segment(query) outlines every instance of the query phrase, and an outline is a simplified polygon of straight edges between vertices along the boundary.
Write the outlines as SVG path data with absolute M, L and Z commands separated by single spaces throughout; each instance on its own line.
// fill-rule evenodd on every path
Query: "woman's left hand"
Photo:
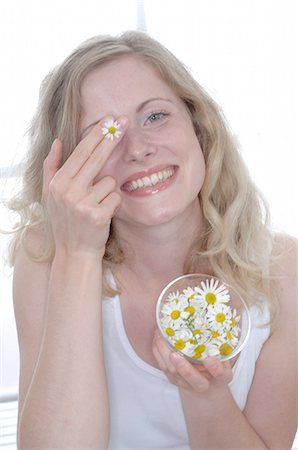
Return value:
M 213 357 L 207 357 L 202 364 L 193 365 L 187 359 L 173 351 L 169 347 L 166 341 L 159 331 L 156 329 L 153 342 L 153 353 L 160 368 L 165 374 L 171 383 L 175 384 L 179 388 L 199 394 L 204 393 L 213 387 L 226 387 L 231 381 L 233 376 L 230 361 L 222 362 Z

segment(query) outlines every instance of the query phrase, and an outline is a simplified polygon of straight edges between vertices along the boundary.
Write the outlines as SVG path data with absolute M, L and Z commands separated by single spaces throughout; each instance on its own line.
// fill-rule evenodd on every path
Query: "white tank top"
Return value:
M 129 450 L 133 449 L 144 450 L 160 450 L 164 449 L 181 450 L 190 450 L 187 431 L 181 403 L 178 388 L 169 382 L 164 373 L 142 360 L 133 349 L 127 337 L 122 317 L 119 296 L 103 300 L 103 317 L 105 360 L 109 391 L 111 424 L 109 450 Z M 261 313 L 259 308 L 253 307 L 251 311 L 252 326 L 249 339 L 233 368 L 233 379 L 229 386 L 234 399 L 240 409 L 244 409 L 254 374 L 256 361 L 263 345 L 269 335 L 269 326 L 259 327 L 268 321 L 269 314 L 267 309 Z

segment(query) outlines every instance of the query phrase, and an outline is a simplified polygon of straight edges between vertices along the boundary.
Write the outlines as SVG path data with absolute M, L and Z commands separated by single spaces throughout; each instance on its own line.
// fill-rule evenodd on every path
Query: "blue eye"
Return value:
M 161 112 L 153 112 L 155 113 L 151 113 L 147 118 L 146 121 L 149 121 L 151 123 L 155 123 L 159 121 L 163 118 L 168 115 L 168 114 Z

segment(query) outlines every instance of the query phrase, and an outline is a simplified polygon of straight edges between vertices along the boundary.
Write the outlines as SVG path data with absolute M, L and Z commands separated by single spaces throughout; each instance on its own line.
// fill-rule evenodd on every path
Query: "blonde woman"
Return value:
M 142 449 L 290 449 L 296 429 L 296 277 L 296 252 L 294 240 L 286 236 L 274 236 L 267 223 L 266 207 L 248 174 L 219 109 L 176 58 L 156 41 L 139 32 L 127 32 L 117 37 L 99 36 L 85 42 L 47 76 L 41 88 L 39 106 L 32 123 L 22 191 L 9 205 L 21 215 L 10 249 L 14 272 L 14 303 L 20 350 L 20 375 L 18 445 L 20 449 Z M 252 327 L 248 343 L 239 356 L 230 362 L 222 362 L 213 357 L 204 358 L 202 370 L 171 350 L 156 329 L 155 312 L 157 296 L 168 282 L 184 273 L 210 273 L 226 281 L 241 293 L 251 309 Z

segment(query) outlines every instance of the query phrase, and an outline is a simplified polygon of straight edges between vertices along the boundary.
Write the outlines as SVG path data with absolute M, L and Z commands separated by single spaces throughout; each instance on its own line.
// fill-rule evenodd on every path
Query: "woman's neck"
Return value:
M 114 220 L 114 228 L 120 242 L 121 247 L 124 253 L 124 270 L 132 272 L 141 279 L 152 280 L 169 280 L 182 274 L 185 260 L 195 239 L 198 238 L 202 230 L 202 216 L 200 207 L 198 201 L 198 206 L 184 214 L 167 223 L 154 226 L 133 226 L 118 220 Z

